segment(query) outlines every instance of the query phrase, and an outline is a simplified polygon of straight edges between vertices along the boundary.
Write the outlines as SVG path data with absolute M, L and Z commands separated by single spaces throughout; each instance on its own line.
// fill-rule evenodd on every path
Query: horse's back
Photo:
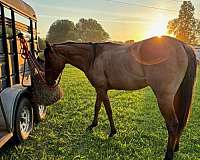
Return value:
M 100 81 L 108 84 L 110 88 L 115 89 L 125 89 L 130 90 L 139 89 L 144 87 L 148 85 L 152 87 L 159 86 L 165 88 L 174 88 L 175 91 L 183 79 L 183 78 L 186 71 L 188 62 L 188 58 L 184 48 L 183 43 L 173 38 L 165 36 L 161 38 L 154 37 L 131 45 L 118 45 L 106 46 L 102 51 L 95 61 L 94 68 L 96 68 L 93 72 L 97 81 Z
M 96 75 L 100 73 L 101 73 L 106 76 L 107 83 L 109 86 L 109 88 L 116 89 L 128 89 L 126 90 L 138 89 L 142 88 L 147 85 L 145 84 L 143 70 L 141 66 L 130 53 L 129 49 L 130 45 L 116 45 L 118 46 L 114 46 L 108 47 L 110 46 L 105 46 L 102 54 L 98 56 L 98 57 L 95 61 L 95 68 Z M 100 80 L 101 75 L 97 76 Z

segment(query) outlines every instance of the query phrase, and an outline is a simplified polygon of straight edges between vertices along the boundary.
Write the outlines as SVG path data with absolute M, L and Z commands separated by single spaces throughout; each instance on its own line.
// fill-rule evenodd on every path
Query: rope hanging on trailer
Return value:
M 20 52 L 21 56 L 24 60 L 24 66 L 22 80 L 22 85 L 26 86 L 23 83 L 25 75 L 25 71 L 26 71 L 25 67 L 26 65 L 26 61 L 27 61 L 30 67 L 32 73 L 35 69 L 36 70 L 40 78 L 45 85 L 46 81 L 44 76 L 45 75 L 41 73 L 45 71 L 44 70 L 39 64 L 37 61 L 37 60 L 33 54 L 31 54 L 31 53 L 28 49 L 28 45 L 22 33 L 19 33 L 18 35 L 20 42 Z

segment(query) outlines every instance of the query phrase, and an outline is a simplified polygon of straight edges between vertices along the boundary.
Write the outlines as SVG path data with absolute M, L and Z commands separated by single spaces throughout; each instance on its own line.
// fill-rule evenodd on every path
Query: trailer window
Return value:
M 28 47 L 30 51 L 31 46 L 30 45 L 31 38 L 30 25 L 30 19 L 24 17 L 16 13 L 15 14 L 15 24 L 17 32 L 19 32 L 23 33 L 24 36 L 27 42 L 28 42 Z M 18 62 L 19 68 L 20 82 L 22 82 L 22 78 L 24 70 L 24 62 L 25 62 L 23 58 L 22 58 L 20 54 L 18 54 Z M 25 84 L 29 84 L 30 80 L 30 70 L 29 70 L 27 62 L 26 61 L 25 68 L 26 76 L 24 80 L 26 82 L 24 82 Z M 20 53 L 21 49 L 20 41 L 18 37 L 16 37 L 17 41 L 17 52 Z M 27 79 L 27 83 L 26 81 Z

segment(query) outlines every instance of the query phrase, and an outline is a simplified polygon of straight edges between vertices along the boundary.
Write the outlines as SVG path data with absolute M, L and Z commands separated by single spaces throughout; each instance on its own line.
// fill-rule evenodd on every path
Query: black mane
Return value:
M 102 45 L 106 44 L 113 45 L 122 45 L 120 44 L 119 44 L 111 42 L 97 42 L 99 43 L 93 42 L 82 42 L 84 43 L 80 42 L 76 42 L 70 41 L 69 42 L 57 43 L 53 44 L 53 46 L 60 45 L 69 45 L 67 44 L 71 45 L 76 44 L 74 45 L 79 44 L 93 45 Z

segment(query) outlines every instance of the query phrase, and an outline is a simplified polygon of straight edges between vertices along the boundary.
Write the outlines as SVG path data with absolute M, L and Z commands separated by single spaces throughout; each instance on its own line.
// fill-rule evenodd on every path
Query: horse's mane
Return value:
M 83 44 L 90 45 L 117 45 L 115 46 L 121 45 L 121 44 L 110 42 L 98 42 L 100 43 L 92 42 L 79 42 L 67 41 L 69 42 L 55 43 L 54 42 L 53 46 L 62 45 L 69 45 L 67 44 L 72 45 L 74 44 L 75 46 L 76 44 L 79 45 Z

